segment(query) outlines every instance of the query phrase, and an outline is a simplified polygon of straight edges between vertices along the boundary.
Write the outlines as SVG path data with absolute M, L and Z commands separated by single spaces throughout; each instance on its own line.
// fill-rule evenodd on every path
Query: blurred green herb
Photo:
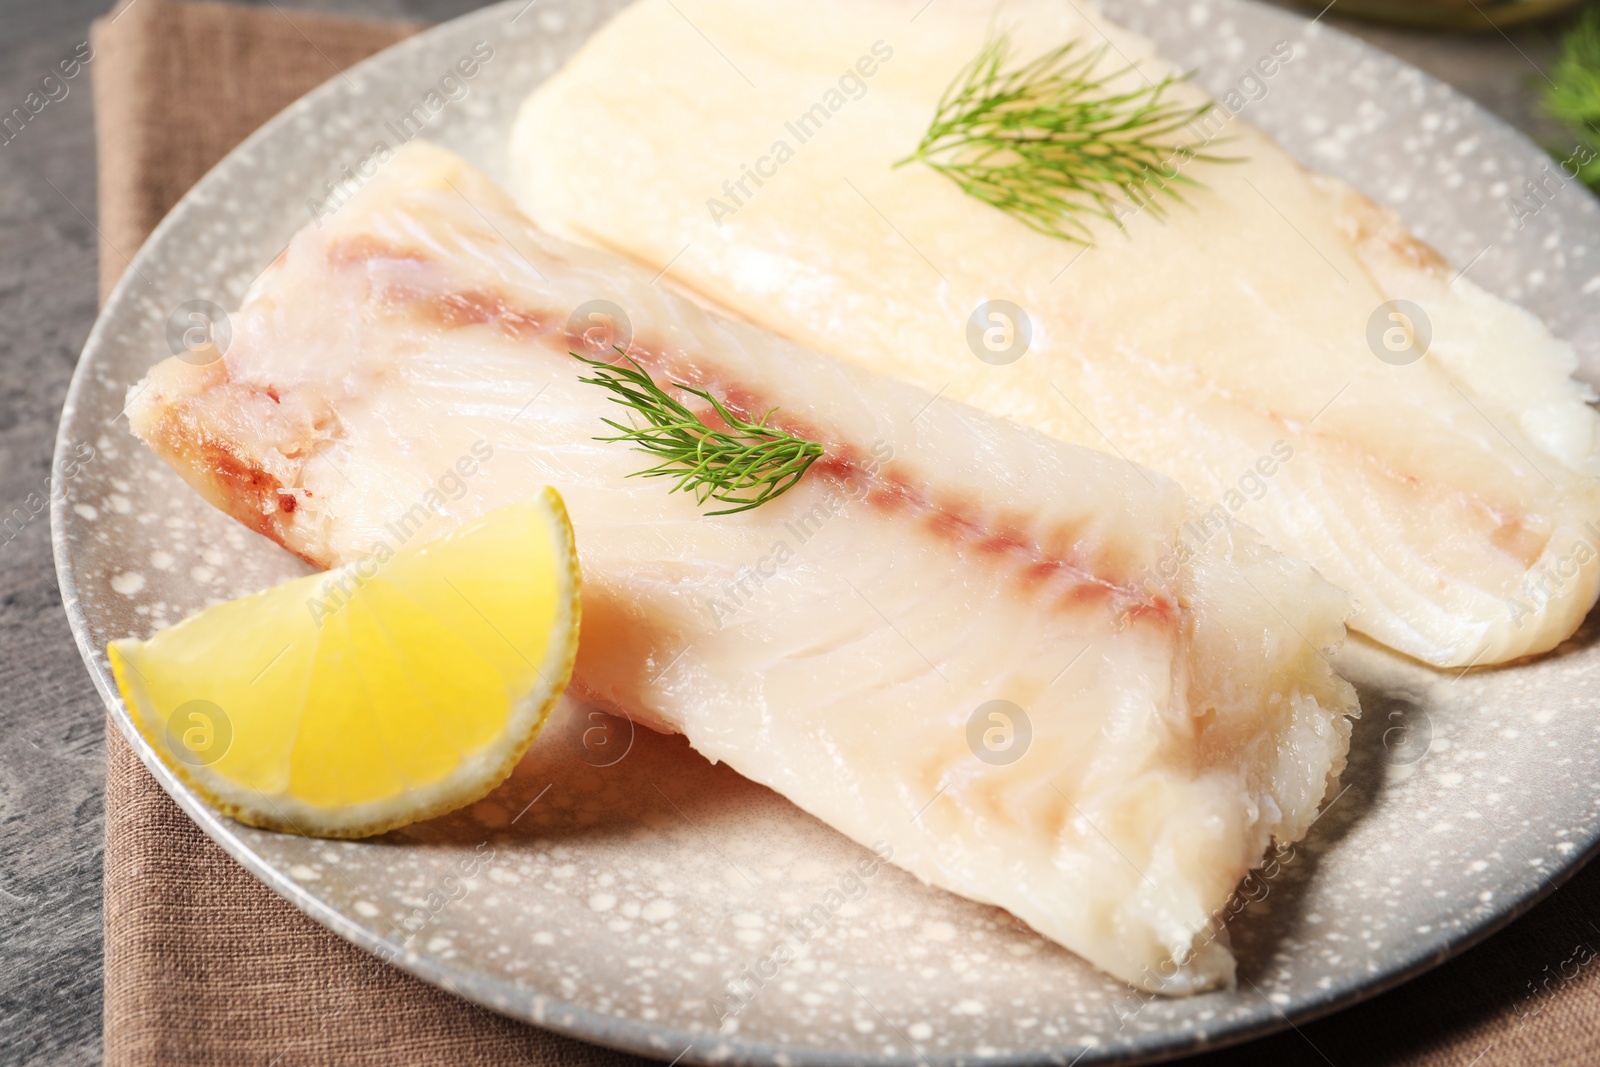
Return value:
M 1548 114 L 1566 123 L 1581 140 L 1579 147 L 1588 147 L 1588 161 L 1579 166 L 1577 176 L 1589 186 L 1600 189 L 1600 6 L 1590 6 L 1575 25 L 1561 39 L 1561 55 L 1552 69 L 1550 82 L 1544 90 L 1543 105 Z M 1562 148 L 1557 158 L 1569 159 L 1569 149 Z
M 727 430 L 712 429 L 689 408 L 659 387 L 637 362 L 623 354 L 630 366 L 615 365 L 569 353 L 597 371 L 593 377 L 580 377 L 580 381 L 610 390 L 611 400 L 642 417 L 642 426 L 602 420 L 620 433 L 595 440 L 631 443 L 635 449 L 656 457 L 662 462 L 629 476 L 675 478 L 677 483 L 668 492 L 690 491 L 701 505 L 712 499 L 735 506 L 707 513 L 722 516 L 752 509 L 788 491 L 823 453 L 823 446 L 766 425 L 776 407 L 754 422 L 744 421 L 708 392 L 675 382 L 674 387 L 706 401 Z
M 1087 246 L 1093 239 L 1084 216 L 1097 216 L 1117 223 L 1132 207 L 1165 216 L 1163 196 L 1182 203 L 1181 186 L 1200 187 L 1200 183 L 1178 170 L 1190 158 L 1224 162 L 1177 137 L 1180 130 L 1210 110 L 1212 105 L 1191 106 L 1169 100 L 1169 90 L 1188 76 L 1170 77 L 1132 89 L 1114 87 L 1132 68 L 1098 73 L 1106 48 L 1083 49 L 1071 42 L 1022 65 L 1010 65 L 1011 42 L 1003 35 L 991 38 L 945 91 L 930 127 L 914 152 L 894 165 L 921 161 L 955 182 L 964 192 L 1009 213 L 1037 232 Z

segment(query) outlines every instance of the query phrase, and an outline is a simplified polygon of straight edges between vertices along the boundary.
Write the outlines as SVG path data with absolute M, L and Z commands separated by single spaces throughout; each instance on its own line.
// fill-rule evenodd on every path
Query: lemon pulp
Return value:
M 549 487 L 535 499 L 498 510 L 428 544 L 394 553 L 383 550 L 352 563 L 208 609 L 144 641 L 123 638 L 107 648 L 114 675 L 138 730 L 167 765 L 218 809 L 251 825 L 317 836 L 358 838 L 471 804 L 505 779 L 531 743 L 571 677 L 579 625 L 579 567 L 570 524 L 559 495 Z

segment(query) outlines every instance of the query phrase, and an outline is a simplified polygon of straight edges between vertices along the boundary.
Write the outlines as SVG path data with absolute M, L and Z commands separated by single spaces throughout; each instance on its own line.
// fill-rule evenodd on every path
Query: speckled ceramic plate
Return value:
M 517 0 L 431 30 L 336 78 L 277 117 L 198 184 L 139 253 L 89 339 L 61 421 L 53 518 L 57 561 L 73 628 L 95 681 L 117 721 L 161 783 L 213 838 L 277 891 L 344 937 L 480 1004 L 578 1037 L 667 1059 L 803 1064 L 1026 1062 L 1128 1063 L 1234 1041 L 1328 1011 L 1406 979 L 1499 927 L 1553 888 L 1594 850 L 1600 825 L 1600 633 L 1592 624 L 1553 656 L 1512 668 L 1442 675 L 1357 644 L 1342 664 L 1361 687 L 1364 708 L 1342 794 L 1229 925 L 1242 976 L 1237 990 L 1148 1004 L 1002 913 L 925 887 L 891 867 L 880 870 L 803 957 L 768 979 L 731 1026 L 719 1029 L 711 1000 L 767 953 L 789 919 L 827 896 L 860 849 L 775 795 L 699 758 L 682 742 L 566 706 L 506 787 L 468 811 L 372 841 L 333 844 L 253 830 L 214 815 L 167 772 L 131 728 L 101 651 L 110 638 L 148 632 L 208 604 L 302 572 L 302 564 L 216 513 L 131 438 L 120 415 L 126 389 L 167 352 L 193 300 L 231 306 L 348 167 L 353 173 L 432 90 L 446 101 L 425 132 L 498 176 L 514 106 L 616 8 L 618 0 Z M 1569 184 L 1519 230 L 1505 202 L 1549 162 L 1533 145 L 1419 72 L 1299 16 L 1237 0 L 1112 0 L 1110 14 L 1153 37 L 1216 95 L 1238 90 L 1246 112 L 1310 165 L 1342 176 L 1388 205 L 1484 286 L 1531 307 L 1580 348 L 1590 380 L 1600 368 L 1600 209 L 1584 190 Z M 494 50 L 475 77 L 440 85 L 478 41 Z M 1294 60 L 1268 80 L 1252 71 L 1278 40 L 1293 44 Z

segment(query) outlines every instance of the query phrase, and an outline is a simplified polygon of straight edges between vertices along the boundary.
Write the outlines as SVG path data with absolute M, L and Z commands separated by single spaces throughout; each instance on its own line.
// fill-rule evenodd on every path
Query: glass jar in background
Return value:
M 1423 28 L 1485 31 L 1551 15 L 1577 7 L 1583 0 L 1337 0 L 1332 12 L 1347 16 Z M 1327 0 L 1296 0 L 1303 6 L 1320 10 Z

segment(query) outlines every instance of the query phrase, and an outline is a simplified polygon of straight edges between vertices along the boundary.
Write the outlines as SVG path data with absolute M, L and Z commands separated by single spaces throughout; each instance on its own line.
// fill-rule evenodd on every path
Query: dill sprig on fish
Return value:
M 954 181 L 966 193 L 1008 213 L 1038 232 L 1083 245 L 1093 244 L 1086 217 L 1101 217 L 1119 225 L 1122 214 L 1145 209 L 1162 218 L 1166 212 L 1162 197 L 1182 202 L 1179 186 L 1201 186 L 1178 169 L 1190 159 L 1224 162 L 1175 135 L 1213 105 L 1189 106 L 1169 100 L 1168 90 L 1189 76 L 1170 76 L 1131 90 L 1113 87 L 1132 67 L 1096 74 L 1107 48 L 1086 49 L 1073 41 L 1020 66 L 1008 66 L 1012 46 L 1004 35 L 992 37 L 944 93 L 930 127 L 915 151 L 894 166 L 920 161 Z
M 707 513 L 711 515 L 735 514 L 758 507 L 792 488 L 824 450 L 822 445 L 767 425 L 776 406 L 753 423 L 740 418 L 709 392 L 676 382 L 674 387 L 708 402 L 727 430 L 712 429 L 681 402 L 659 387 L 637 362 L 623 354 L 631 367 L 570 354 L 597 370 L 594 377 L 580 377 L 580 381 L 610 389 L 612 401 L 633 411 L 645 421 L 643 426 L 606 419 L 602 420 L 620 433 L 595 440 L 631 443 L 635 449 L 659 458 L 662 462 L 629 476 L 673 478 L 677 481 L 669 492 L 691 491 L 702 506 L 711 499 L 734 506 Z

